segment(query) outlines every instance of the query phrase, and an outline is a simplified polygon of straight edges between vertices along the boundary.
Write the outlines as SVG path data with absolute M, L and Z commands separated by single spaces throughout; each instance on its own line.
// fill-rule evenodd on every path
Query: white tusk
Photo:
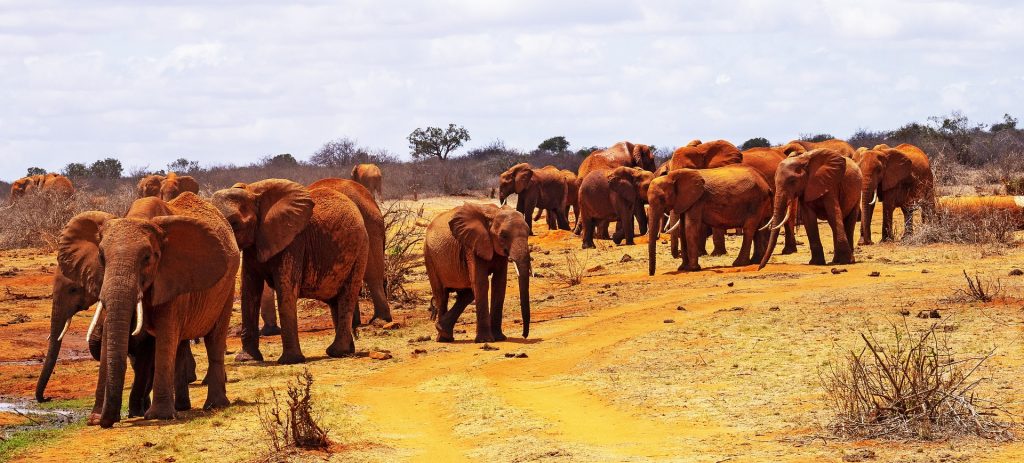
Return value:
M 132 336 L 135 336 L 142 332 L 143 324 L 143 304 L 140 299 L 136 308 L 136 325 L 132 333 Z
M 758 229 L 758 231 L 762 231 L 772 226 L 772 224 L 771 219 L 767 224 L 762 227 Z
M 773 231 L 778 229 L 785 225 L 789 218 L 791 210 L 791 209 L 787 204 L 786 214 L 780 223 L 772 228 Z
M 514 268 L 517 275 L 517 279 L 519 277 L 521 277 L 520 270 L 517 262 L 513 261 Z
M 69 317 L 65 324 L 63 329 L 59 336 L 58 335 L 57 341 L 62 341 L 63 338 L 67 332 L 70 326 L 71 322 L 71 318 Z
M 96 308 L 96 310 L 87 331 L 86 339 L 88 342 L 91 338 L 91 334 L 96 326 L 100 316 L 100 314 L 103 308 L 103 302 L 98 302 Z
M 873 198 L 869 204 L 873 205 L 876 204 L 876 203 L 878 199 L 877 193 L 877 189 L 874 191 Z
M 665 233 L 672 233 L 675 229 L 679 227 L 682 222 L 683 219 L 681 217 L 673 226 L 668 229 Z

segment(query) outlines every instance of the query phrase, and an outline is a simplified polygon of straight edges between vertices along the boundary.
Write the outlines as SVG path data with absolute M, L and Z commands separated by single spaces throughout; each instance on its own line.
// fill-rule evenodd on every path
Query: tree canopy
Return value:
M 450 153 L 460 147 L 466 142 L 470 140 L 470 135 L 464 127 L 450 123 L 446 130 L 438 127 L 417 128 L 408 137 L 410 151 L 414 159 L 420 159 L 434 157 L 445 162 L 449 157 Z

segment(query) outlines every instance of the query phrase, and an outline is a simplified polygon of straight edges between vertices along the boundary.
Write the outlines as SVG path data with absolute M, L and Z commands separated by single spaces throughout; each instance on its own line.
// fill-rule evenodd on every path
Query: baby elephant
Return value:
M 506 208 L 468 202 L 435 218 L 427 228 L 424 245 L 425 265 L 432 292 L 432 311 L 437 320 L 438 342 L 452 342 L 454 325 L 468 304 L 476 300 L 477 328 L 475 342 L 489 342 L 506 340 L 501 327 L 508 266 L 510 261 L 514 264 L 518 277 L 523 330 L 523 338 L 528 337 L 530 320 L 529 283 L 531 268 L 528 240 L 529 229 L 522 213 Z M 452 308 L 448 310 L 449 292 L 456 292 L 456 300 Z
M 593 241 L 595 229 L 599 221 L 618 221 L 618 226 L 612 240 L 617 245 L 625 239 L 625 245 L 634 245 L 634 216 L 646 219 L 643 213 L 646 197 L 641 193 L 654 178 L 654 174 L 639 168 L 619 167 L 611 170 L 600 170 L 589 173 L 582 183 L 579 191 L 583 228 L 583 248 L 596 248 Z M 640 233 L 644 235 L 647 231 L 647 220 L 640 220 Z

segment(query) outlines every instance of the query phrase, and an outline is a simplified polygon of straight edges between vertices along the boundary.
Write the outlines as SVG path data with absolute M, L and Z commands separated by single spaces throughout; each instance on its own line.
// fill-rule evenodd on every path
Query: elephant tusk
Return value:
M 98 322 L 101 312 L 103 308 L 103 302 L 98 302 L 96 308 L 96 310 L 87 331 L 86 339 L 88 342 L 91 338 L 91 335 L 95 328 Z
M 67 332 L 70 326 L 71 322 L 71 318 L 69 317 L 65 324 L 63 329 L 59 336 L 58 335 L 57 341 L 62 341 L 63 338 Z
M 878 197 L 877 192 L 877 188 L 874 192 L 873 197 L 869 204 L 873 205 L 877 203 Z
M 677 222 L 664 233 L 672 233 L 675 229 L 679 227 L 683 220 L 681 216 L 680 219 L 676 221 Z
M 132 336 L 135 336 L 141 333 L 143 326 L 143 304 L 141 298 L 137 304 L 136 311 L 136 325 L 132 333 Z
M 771 228 L 772 230 L 776 230 L 784 226 L 787 222 L 789 218 L 791 210 L 791 208 L 787 206 L 786 210 L 786 214 L 782 220 L 779 224 Z
M 517 262 L 513 261 L 514 269 L 517 275 L 517 277 L 521 277 L 520 270 Z
M 758 229 L 758 231 L 762 231 L 771 227 L 772 225 L 771 219 L 767 224 Z

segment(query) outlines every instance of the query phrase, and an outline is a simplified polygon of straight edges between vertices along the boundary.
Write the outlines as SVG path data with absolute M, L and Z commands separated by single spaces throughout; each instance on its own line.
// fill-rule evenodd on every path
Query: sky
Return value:
M 468 149 L 500 139 L 510 146 L 529 150 L 550 136 L 565 135 L 574 147 L 611 144 L 621 140 L 665 146 L 680 146 L 692 139 L 727 139 L 737 144 L 755 136 L 781 143 L 805 133 L 828 133 L 845 138 L 858 129 L 887 129 L 957 110 L 980 122 L 998 122 L 1004 113 L 1024 114 L 1024 5 L 1015 1 L 672 1 L 588 0 L 252 1 L 218 0 L 169 2 L 0 0 L 0 180 L 18 179 L 31 165 L 58 172 L 65 164 L 115 156 L 128 168 L 162 169 L 181 156 L 205 165 L 250 163 L 266 155 L 288 153 L 305 160 L 326 141 L 347 136 L 366 146 L 385 148 L 404 159 L 410 158 L 406 136 L 417 127 L 460 124 L 472 134 Z

